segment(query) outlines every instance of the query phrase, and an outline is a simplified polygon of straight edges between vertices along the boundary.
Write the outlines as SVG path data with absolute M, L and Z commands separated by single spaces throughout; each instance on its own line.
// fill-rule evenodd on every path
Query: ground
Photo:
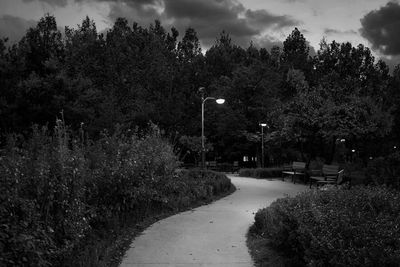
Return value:
M 249 227 L 254 221 L 254 215 L 257 210 L 266 206 L 276 199 L 287 194 L 294 195 L 301 191 L 307 190 L 306 186 L 278 180 L 260 180 L 233 176 L 229 176 L 237 190 L 232 194 L 213 203 L 185 212 L 170 217 L 153 224 L 134 240 L 124 257 L 121 266 L 141 267 L 180 266 L 238 266 L 245 267 L 254 265 L 246 245 L 246 234 Z

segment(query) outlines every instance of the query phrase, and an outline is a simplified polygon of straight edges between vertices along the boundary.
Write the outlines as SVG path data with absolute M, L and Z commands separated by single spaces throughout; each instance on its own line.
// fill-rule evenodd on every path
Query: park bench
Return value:
M 339 166 L 335 165 L 330 165 L 324 164 L 322 169 L 322 173 L 320 170 L 319 174 L 315 175 L 315 171 L 311 171 L 313 174 L 310 175 L 310 180 L 309 178 L 310 185 L 310 189 L 313 183 L 315 183 L 318 187 L 318 185 L 331 184 L 338 184 L 342 182 L 343 180 L 344 170 L 339 170 Z
M 305 171 L 306 163 L 304 162 L 293 161 L 291 165 L 284 166 L 284 168 L 282 172 L 282 180 L 284 180 L 284 177 L 290 175 L 292 179 L 292 182 L 295 183 L 295 180 L 296 176 L 303 176 L 305 175 Z

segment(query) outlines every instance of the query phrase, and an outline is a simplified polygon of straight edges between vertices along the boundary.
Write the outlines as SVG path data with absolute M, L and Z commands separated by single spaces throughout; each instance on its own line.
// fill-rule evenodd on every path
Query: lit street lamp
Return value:
M 209 100 L 215 100 L 217 104 L 224 104 L 225 100 L 226 99 L 211 97 L 204 97 L 204 87 L 200 87 L 199 90 L 201 92 L 202 96 L 201 101 L 202 99 L 202 133 L 201 138 L 202 144 L 202 148 L 201 152 L 202 156 L 202 168 L 204 171 L 205 167 L 205 146 L 204 127 L 204 106 L 206 101 Z
M 264 168 L 264 145 L 263 130 L 264 127 L 267 127 L 267 124 L 265 123 L 260 123 L 261 129 L 261 137 L 262 137 L 261 141 L 262 139 L 261 144 L 262 153 L 261 160 L 262 158 L 261 162 L 262 160 L 261 164 L 261 167 Z

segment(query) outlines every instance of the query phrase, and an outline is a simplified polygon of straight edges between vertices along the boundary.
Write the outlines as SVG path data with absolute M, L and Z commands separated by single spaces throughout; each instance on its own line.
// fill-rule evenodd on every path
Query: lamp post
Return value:
M 200 87 L 199 90 L 201 92 L 202 96 L 201 98 L 202 102 L 202 107 L 201 105 L 202 111 L 202 131 L 201 136 L 202 148 L 201 152 L 202 162 L 202 168 L 204 171 L 205 167 L 205 146 L 204 127 L 204 110 L 205 102 L 208 100 L 215 100 L 217 104 L 223 104 L 225 101 L 225 99 L 212 97 L 204 97 L 204 92 L 205 88 L 204 87 Z
M 262 139 L 261 144 L 262 155 L 261 158 L 261 167 L 264 168 L 264 143 L 263 132 L 263 128 L 267 126 L 267 124 L 265 123 L 260 123 L 261 129 L 261 138 L 262 136 L 261 141 Z

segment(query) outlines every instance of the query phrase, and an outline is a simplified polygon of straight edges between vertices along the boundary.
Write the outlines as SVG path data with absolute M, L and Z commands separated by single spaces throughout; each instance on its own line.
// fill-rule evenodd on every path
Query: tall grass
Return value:
M 0 153 L 0 266 L 98 266 L 105 265 L 101 258 L 107 251 L 107 242 L 100 241 L 109 238 L 108 234 L 117 231 L 127 225 L 134 224 L 163 211 L 179 210 L 200 199 L 208 199 L 217 194 L 229 191 L 232 187 L 228 178 L 215 173 L 191 172 L 175 172 L 177 161 L 170 144 L 161 137 L 156 127 L 143 134 L 118 130 L 113 134 L 102 133 L 101 138 L 96 141 L 85 139 L 83 134 L 73 136 L 62 120 L 58 120 L 52 134 L 45 128 L 33 127 L 32 136 L 26 140 L 19 136 L 10 136 Z

